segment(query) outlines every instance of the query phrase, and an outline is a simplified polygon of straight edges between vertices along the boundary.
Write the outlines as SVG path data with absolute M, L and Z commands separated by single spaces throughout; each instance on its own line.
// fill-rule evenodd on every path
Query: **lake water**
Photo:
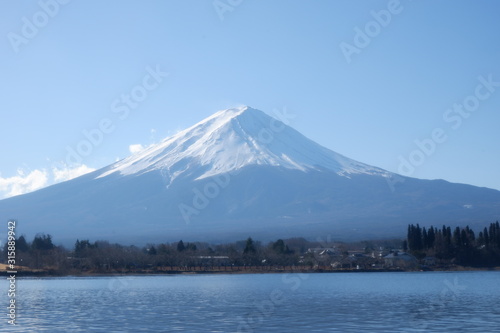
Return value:
M 1 283 L 0 306 L 3 312 L 0 332 L 482 332 L 500 332 L 500 272 L 415 272 L 411 273 L 344 273 L 298 274 L 136 276 L 76 278 L 18 278 L 16 299 L 17 307 L 17 325 L 14 330 L 7 322 L 8 283 L 4 279 Z

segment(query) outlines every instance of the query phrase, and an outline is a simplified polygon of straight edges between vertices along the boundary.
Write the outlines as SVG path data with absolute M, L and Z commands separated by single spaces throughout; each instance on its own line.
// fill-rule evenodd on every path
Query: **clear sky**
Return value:
M 117 1 L 75 0 L 7 1 L 0 2 L 0 198 L 27 192 L 107 165 L 199 121 L 220 109 L 246 104 L 272 114 L 275 109 L 294 115 L 290 125 L 317 142 L 337 152 L 362 162 L 417 178 L 440 179 L 500 189 L 500 1 L 482 1 L 347 1 L 241 0 Z M 85 137 L 84 131 L 91 134 L 92 142 Z

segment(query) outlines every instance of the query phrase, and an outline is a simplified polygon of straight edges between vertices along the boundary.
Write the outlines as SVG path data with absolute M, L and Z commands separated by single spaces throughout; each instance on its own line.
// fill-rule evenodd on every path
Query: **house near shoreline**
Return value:
M 396 252 L 389 253 L 389 254 L 383 257 L 385 266 L 387 267 L 402 268 L 414 268 L 418 267 L 418 262 L 417 258 L 412 255 L 405 252 L 400 252 L 396 251 Z
M 334 247 L 330 247 L 326 248 L 321 247 L 319 248 L 309 248 L 307 251 L 307 253 L 311 253 L 315 255 L 324 256 L 334 256 L 341 255 L 341 253 L 339 249 Z

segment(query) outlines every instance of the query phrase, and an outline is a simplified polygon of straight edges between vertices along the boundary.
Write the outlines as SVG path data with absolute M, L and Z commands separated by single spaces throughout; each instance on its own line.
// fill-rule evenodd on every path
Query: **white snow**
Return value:
M 122 175 L 141 174 L 159 169 L 171 182 L 182 174 L 201 167 L 206 171 L 196 179 L 200 179 L 236 170 L 251 165 L 260 165 L 279 166 L 303 171 L 325 169 L 331 170 L 347 178 L 351 174 L 367 174 L 387 177 L 390 173 L 384 170 L 361 163 L 345 157 L 319 145 L 288 126 L 274 119 L 263 112 L 246 106 L 219 111 L 191 127 L 112 165 L 96 178 L 100 178 L 118 172 Z

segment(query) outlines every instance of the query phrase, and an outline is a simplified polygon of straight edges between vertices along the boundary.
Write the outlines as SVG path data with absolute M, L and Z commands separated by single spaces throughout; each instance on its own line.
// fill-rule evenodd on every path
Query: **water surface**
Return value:
M 0 332 L 244 332 L 500 332 L 500 272 L 414 272 L 408 273 L 347 273 L 291 274 L 205 275 L 39 278 L 17 278 L 17 325 L 14 331 L 7 323 L 8 284 L 4 279 L 0 285 L 3 290 L 0 305 L 4 312 Z

